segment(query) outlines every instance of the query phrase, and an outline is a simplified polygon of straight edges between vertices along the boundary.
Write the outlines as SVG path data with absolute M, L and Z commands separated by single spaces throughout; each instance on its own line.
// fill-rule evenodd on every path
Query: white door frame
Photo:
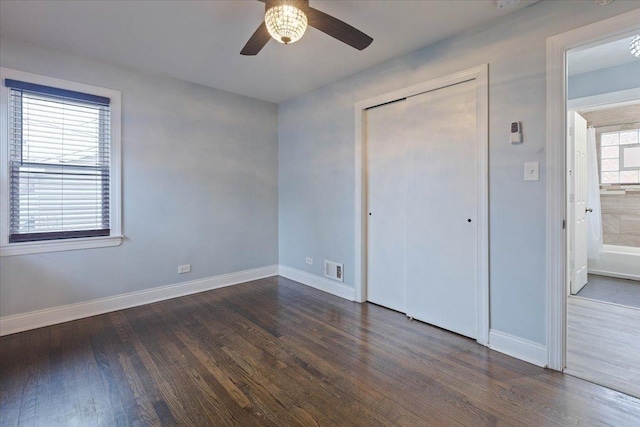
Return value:
M 488 64 L 483 64 L 472 68 L 361 101 L 355 104 L 355 256 L 354 275 L 355 299 L 358 303 L 367 301 L 367 222 L 366 215 L 367 203 L 366 118 L 366 109 L 375 106 L 460 83 L 475 80 L 476 84 L 477 119 L 478 162 L 477 166 L 478 176 L 477 182 L 478 208 L 478 270 L 477 274 L 478 298 L 478 325 L 477 342 L 487 346 L 489 342 L 489 226 L 488 203 Z
M 566 63 L 566 53 L 569 49 L 586 46 L 630 35 L 640 28 L 640 8 L 632 11 L 583 27 L 551 37 L 547 39 L 547 139 L 546 143 L 547 159 L 547 210 L 546 214 L 547 258 L 547 343 L 548 367 L 555 370 L 562 371 L 565 365 L 566 337 L 566 301 L 568 294 L 566 280 L 567 258 L 566 254 L 567 236 L 563 224 L 566 220 L 566 114 L 567 110 Z

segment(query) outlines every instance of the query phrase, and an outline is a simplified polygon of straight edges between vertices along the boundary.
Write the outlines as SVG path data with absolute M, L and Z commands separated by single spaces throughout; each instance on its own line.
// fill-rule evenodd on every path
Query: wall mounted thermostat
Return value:
M 512 144 L 521 144 L 523 141 L 522 130 L 522 126 L 521 122 L 511 122 L 511 127 L 510 140 Z

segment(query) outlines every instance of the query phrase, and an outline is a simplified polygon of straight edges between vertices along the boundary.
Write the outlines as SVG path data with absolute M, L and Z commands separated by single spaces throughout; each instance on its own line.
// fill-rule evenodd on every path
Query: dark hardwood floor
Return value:
M 350 426 L 402 425 L 411 426 L 487 425 L 550 426 L 584 425 L 640 426 L 640 400 L 573 377 L 539 368 L 480 346 L 473 341 L 409 319 L 403 315 L 371 304 L 355 304 L 279 277 L 275 277 L 0 338 L 0 426 L 63 425 L 96 426 L 146 425 L 235 426 L 345 425 Z

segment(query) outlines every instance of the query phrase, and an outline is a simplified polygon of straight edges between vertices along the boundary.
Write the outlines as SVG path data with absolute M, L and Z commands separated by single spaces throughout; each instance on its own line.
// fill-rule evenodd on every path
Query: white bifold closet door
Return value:
M 404 100 L 367 110 L 368 188 L 369 217 L 368 228 L 368 301 L 397 310 L 417 319 L 477 339 L 477 273 L 478 269 L 477 184 L 477 125 L 476 83 L 469 81 L 413 96 Z

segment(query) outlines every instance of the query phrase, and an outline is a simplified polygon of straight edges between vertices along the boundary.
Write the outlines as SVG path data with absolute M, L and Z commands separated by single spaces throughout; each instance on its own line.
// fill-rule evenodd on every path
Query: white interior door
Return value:
M 406 139 L 403 134 L 403 118 L 407 102 L 400 101 L 367 110 L 368 177 L 368 186 L 368 301 L 405 313 L 406 309 L 406 190 L 407 171 L 405 166 L 406 158 Z
M 569 167 L 569 187 L 570 257 L 571 272 L 570 285 L 571 294 L 577 294 L 587 282 L 587 233 L 586 218 L 587 206 L 586 202 L 587 196 L 587 123 L 585 119 L 573 110 L 568 113 L 569 129 L 569 157 L 572 163 Z
M 469 81 L 408 98 L 405 119 L 408 142 L 408 191 L 407 222 L 409 231 L 407 235 L 407 314 L 412 317 L 473 338 L 477 338 L 477 171 L 476 82 Z
M 410 97 L 403 101 L 367 110 L 368 190 L 369 215 L 368 232 L 368 300 L 406 313 L 412 317 L 473 338 L 477 338 L 478 217 L 477 125 L 476 82 L 467 81 Z

